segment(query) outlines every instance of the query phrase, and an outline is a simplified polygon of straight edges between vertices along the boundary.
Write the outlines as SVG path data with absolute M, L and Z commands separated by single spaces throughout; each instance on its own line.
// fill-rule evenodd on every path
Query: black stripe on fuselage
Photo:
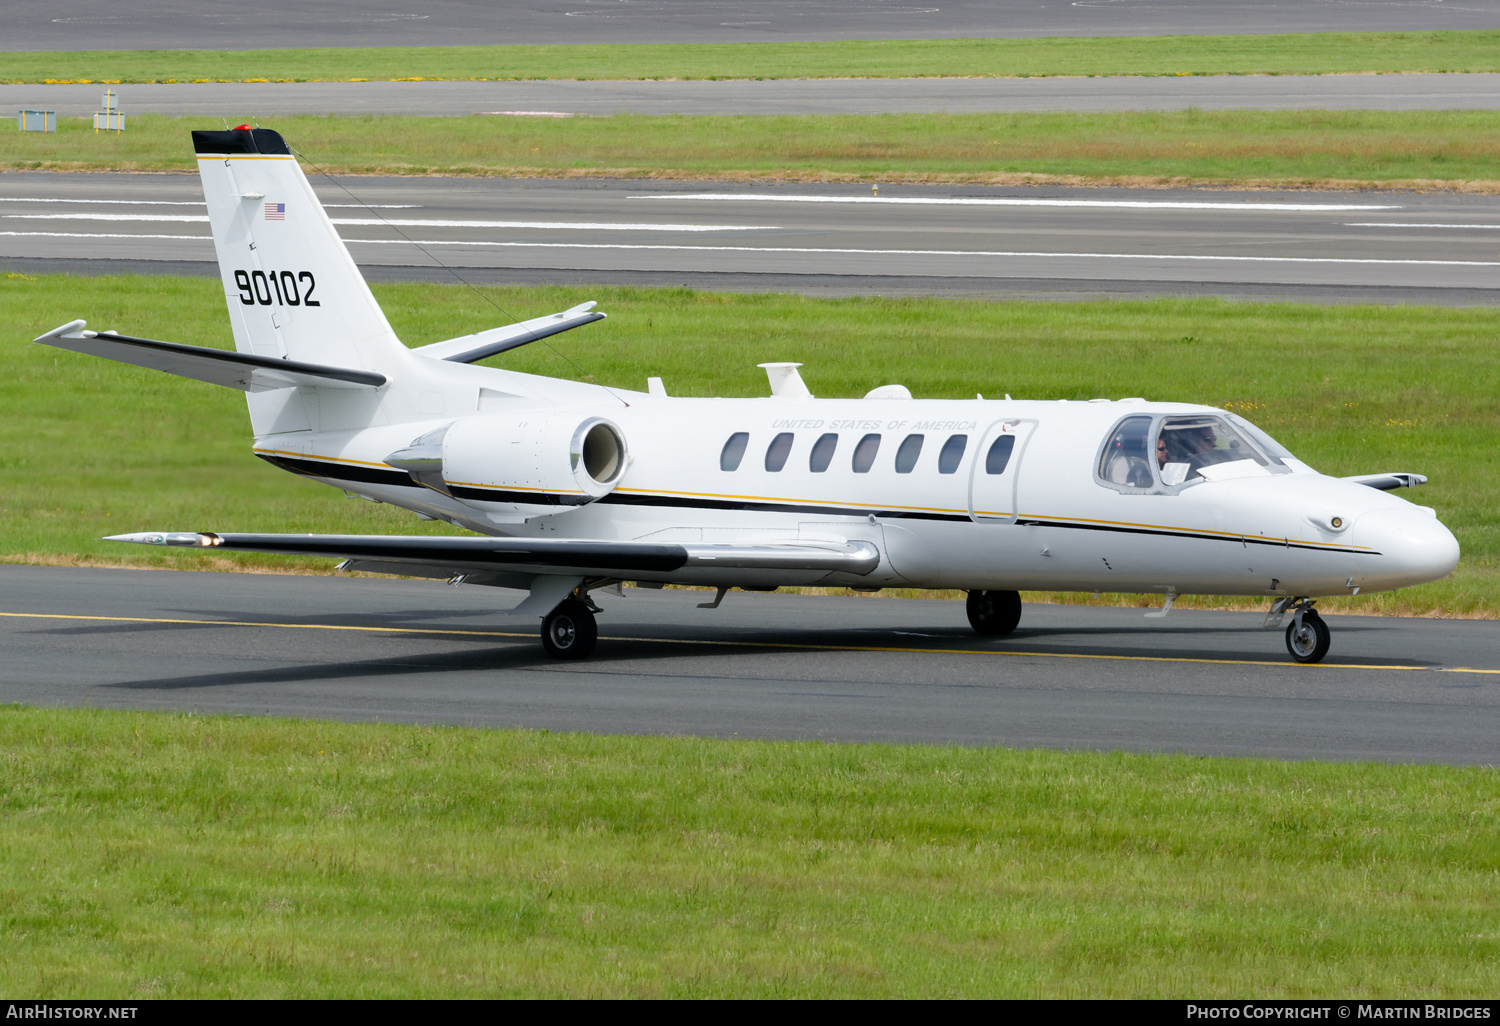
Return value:
M 1177 530 L 1139 526 L 1081 523 L 1049 520 L 1038 518 L 1021 518 L 1016 521 L 1016 526 L 1031 526 L 1066 529 L 1204 540 L 1257 545 L 1279 548 L 1292 548 L 1310 551 L 1343 553 L 1357 555 L 1381 555 L 1376 550 L 1337 547 L 1294 542 L 1284 538 L 1269 538 L 1260 536 L 1209 534 L 1187 530 Z
M 356 464 L 336 463 L 291 457 L 279 454 L 256 452 L 257 456 L 277 467 L 300 475 L 320 478 L 345 483 L 379 484 L 389 486 L 421 488 L 405 471 Z

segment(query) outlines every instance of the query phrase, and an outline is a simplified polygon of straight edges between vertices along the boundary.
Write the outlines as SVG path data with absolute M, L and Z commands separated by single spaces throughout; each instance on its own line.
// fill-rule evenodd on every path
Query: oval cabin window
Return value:
M 939 454 L 938 468 L 940 474 L 952 474 L 956 472 L 961 462 L 966 449 L 967 435 L 963 434 L 956 434 L 948 438 Z
M 881 435 L 872 433 L 863 436 L 857 445 L 852 458 L 852 468 L 855 473 L 867 473 L 872 467 L 879 449 L 881 439 Z
M 920 455 L 924 439 L 922 434 L 911 434 L 905 438 L 898 449 L 895 461 L 896 472 L 900 474 L 909 474 L 914 469 Z
M 814 473 L 822 473 L 827 470 L 835 453 L 839 436 L 835 433 L 828 433 L 819 437 L 812 447 L 809 459 L 809 470 Z
M 768 447 L 765 458 L 765 469 L 769 472 L 780 472 L 784 467 L 792 447 L 794 435 L 788 431 L 776 435 Z
M 720 465 L 722 471 L 733 471 L 737 470 L 742 460 L 747 447 L 749 436 L 748 432 L 738 432 L 731 435 L 725 444 L 721 452 Z

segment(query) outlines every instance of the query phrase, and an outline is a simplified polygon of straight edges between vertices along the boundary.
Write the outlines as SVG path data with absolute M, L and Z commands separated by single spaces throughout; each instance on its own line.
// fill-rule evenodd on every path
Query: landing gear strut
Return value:
M 1010 634 L 1018 626 L 1022 611 L 1022 604 L 1018 591 L 970 591 L 967 597 L 966 610 L 971 627 L 980 635 L 997 636 Z
M 1303 599 L 1294 607 L 1296 611 L 1293 621 L 1286 628 L 1286 646 L 1295 661 L 1308 664 L 1320 662 L 1326 655 L 1330 647 L 1331 637 L 1329 628 L 1307 599 Z
M 541 639 L 545 651 L 551 658 L 566 660 L 580 660 L 588 658 L 593 652 L 597 639 L 597 624 L 593 612 L 585 602 L 570 597 L 562 602 L 543 619 L 541 629 Z

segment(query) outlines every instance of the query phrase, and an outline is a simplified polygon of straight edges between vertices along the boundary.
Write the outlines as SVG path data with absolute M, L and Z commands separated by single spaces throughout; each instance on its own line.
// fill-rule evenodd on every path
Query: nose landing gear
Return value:
M 1318 663 L 1325 657 L 1330 647 L 1331 637 L 1329 628 L 1313 607 L 1310 599 L 1302 599 L 1295 605 L 1295 617 L 1286 630 L 1286 644 L 1288 650 L 1295 662 L 1309 664 Z

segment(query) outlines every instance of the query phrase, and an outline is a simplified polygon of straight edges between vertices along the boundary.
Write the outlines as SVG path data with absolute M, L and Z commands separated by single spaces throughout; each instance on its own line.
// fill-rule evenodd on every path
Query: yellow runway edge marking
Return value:
M 1019 650 L 988 650 L 860 645 L 846 645 L 601 636 L 599 640 L 722 647 L 921 654 L 977 655 L 1069 659 L 1258 666 L 1281 668 L 1309 668 L 1308 665 L 1272 660 L 1219 659 L 1210 658 L 1046 652 Z M 61 614 L 0 612 L 0 617 L 167 624 L 187 624 L 212 626 L 273 628 L 474 637 L 533 638 L 535 632 L 514 632 L 292 623 L 251 622 Z M 1500 669 L 1481 669 L 1373 664 L 1324 664 L 1311 664 L 1324 669 L 1388 670 L 1407 671 L 1436 670 L 1440 672 L 1483 674 L 1500 674 Z

